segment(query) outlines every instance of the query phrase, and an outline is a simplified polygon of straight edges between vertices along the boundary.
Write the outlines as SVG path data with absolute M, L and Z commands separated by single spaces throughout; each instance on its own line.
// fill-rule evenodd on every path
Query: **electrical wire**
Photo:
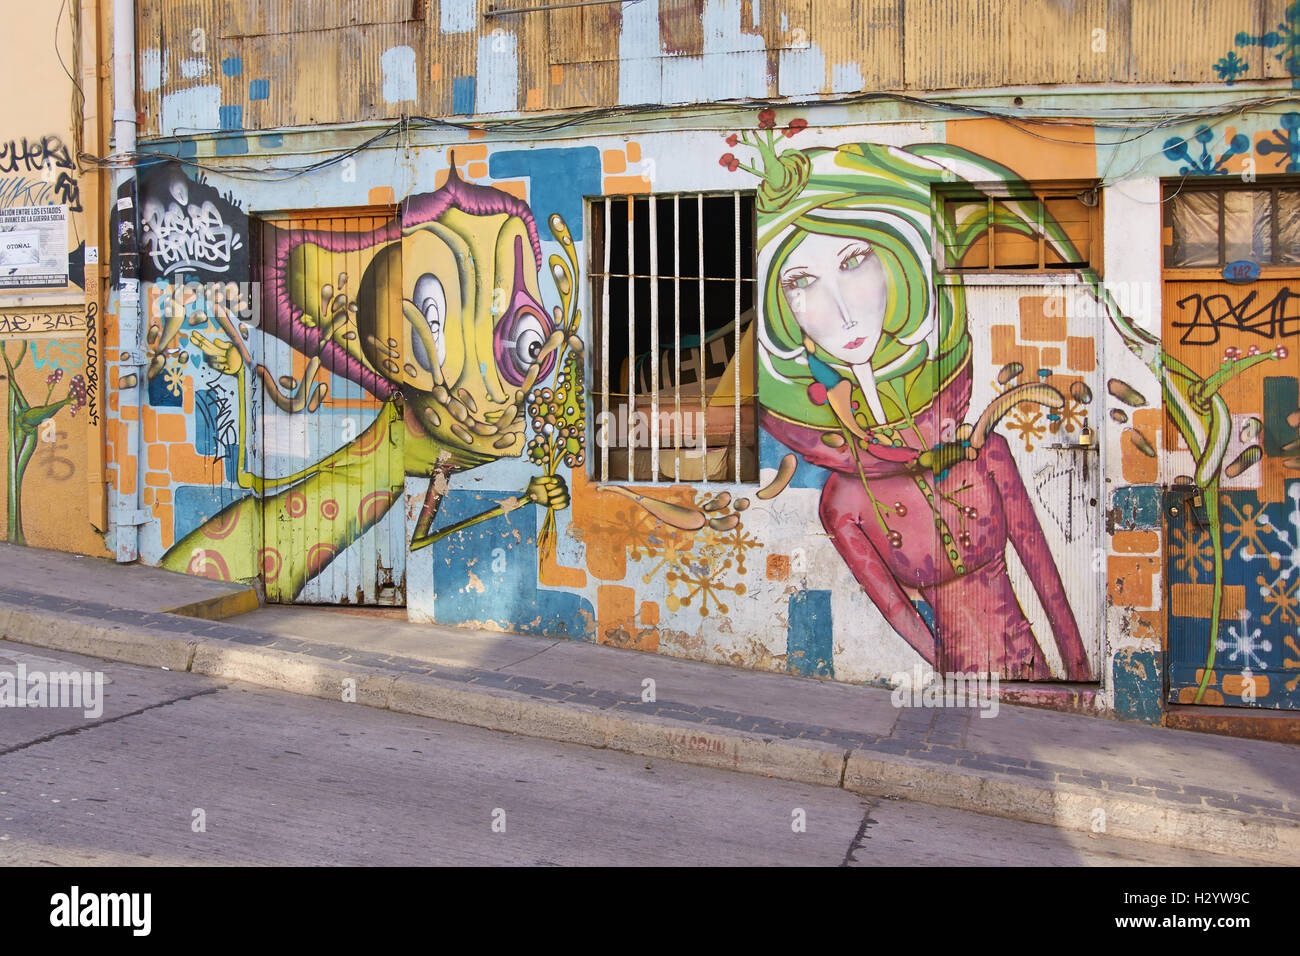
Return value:
M 183 165 L 237 179 L 262 179 L 279 182 L 298 178 L 341 163 L 394 137 L 409 150 L 412 132 L 439 130 L 466 132 L 515 133 L 535 136 L 575 131 L 574 139 L 591 136 L 590 128 L 612 126 L 623 130 L 628 119 L 688 113 L 697 119 L 759 109 L 805 109 L 824 105 L 840 107 L 885 102 L 1001 120 L 1024 134 L 1051 143 L 1079 146 L 1077 139 L 1048 136 L 1041 128 L 1055 126 L 1119 131 L 1122 135 L 1094 145 L 1110 149 L 1112 164 L 1120 147 L 1143 139 L 1160 130 L 1201 120 L 1216 125 L 1236 116 L 1300 102 L 1295 95 L 1267 95 L 1231 102 L 1177 110 L 1153 110 L 1149 107 L 1118 108 L 1131 115 L 1114 115 L 1113 111 L 1088 115 L 1062 108 L 1041 108 L 1032 112 L 973 105 L 962 102 L 881 91 L 829 100 L 797 101 L 754 99 L 720 102 L 701 107 L 679 104 L 644 104 L 633 106 L 605 107 L 541 117 L 465 120 L 402 115 L 398 120 L 359 143 L 341 150 L 292 153 L 301 156 L 327 153 L 324 159 L 300 165 L 285 165 L 273 162 L 257 166 L 235 163 L 213 163 L 197 157 L 171 156 Z M 171 155 L 158 147 L 192 138 L 171 135 L 146 141 L 136 155 L 158 160 Z M 101 159 L 89 158 L 90 164 L 116 167 L 133 159 L 119 154 Z M 253 135 L 281 135 L 301 129 L 257 131 Z M 1138 160 L 1125 176 L 1137 169 L 1149 156 Z M 866 124 L 843 122 L 833 127 L 861 126 Z M 281 159 L 283 152 L 260 154 Z M 195 131 L 198 136 L 217 131 Z M 691 131 L 702 132 L 708 129 L 695 127 Z

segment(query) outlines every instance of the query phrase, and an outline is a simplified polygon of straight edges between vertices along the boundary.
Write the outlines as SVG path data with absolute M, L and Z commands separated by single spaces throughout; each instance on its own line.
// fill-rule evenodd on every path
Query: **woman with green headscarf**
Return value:
M 1087 681 L 1093 674 L 1063 584 L 1006 441 L 991 430 L 1001 415 L 1020 401 L 1060 404 L 1059 392 L 1035 382 L 1013 387 L 973 423 L 966 423 L 971 389 L 971 350 L 963 287 L 933 282 L 932 234 L 958 259 L 988 225 L 960 219 L 934 221 L 930 190 L 939 182 L 999 182 L 1012 228 L 1032 232 L 1032 215 L 1018 216 L 1016 198 L 1029 196 L 1012 172 L 962 150 L 937 144 L 903 149 L 867 144 L 780 152 L 771 111 L 763 111 L 758 132 L 735 137 L 759 150 L 763 168 L 743 167 L 762 178 L 757 197 L 761 290 L 759 390 L 763 428 L 809 463 L 832 471 L 821 494 L 820 517 L 839 554 L 892 626 L 929 664 L 942 671 L 994 673 L 1021 680 L 1053 677 L 1009 580 L 1004 550 L 1012 542 L 1052 626 L 1066 679 Z M 785 136 L 795 135 L 804 124 L 790 124 Z M 728 153 L 723 165 L 744 166 Z

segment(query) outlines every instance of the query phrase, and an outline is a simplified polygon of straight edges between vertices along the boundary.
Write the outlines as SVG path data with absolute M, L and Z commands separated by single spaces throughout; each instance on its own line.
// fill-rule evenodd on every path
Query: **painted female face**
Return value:
M 835 358 L 853 365 L 869 364 L 881 336 L 888 300 L 888 284 L 883 266 L 868 241 L 809 232 L 790 254 L 780 274 L 781 288 L 798 324 L 818 346 Z

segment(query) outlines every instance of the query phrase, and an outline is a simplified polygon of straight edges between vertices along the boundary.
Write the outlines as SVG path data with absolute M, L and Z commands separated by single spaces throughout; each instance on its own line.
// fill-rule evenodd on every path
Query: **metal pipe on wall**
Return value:
M 137 113 L 135 99 L 135 0 L 113 0 L 113 147 L 118 161 L 113 179 L 118 231 L 111 239 L 117 262 L 118 286 L 118 421 L 117 486 L 110 523 L 116 561 L 125 563 L 137 560 L 139 554 L 141 426 L 140 405 L 143 365 L 140 343 L 140 300 L 137 195 L 134 187 Z M 124 480 L 123 469 L 134 468 L 135 474 Z

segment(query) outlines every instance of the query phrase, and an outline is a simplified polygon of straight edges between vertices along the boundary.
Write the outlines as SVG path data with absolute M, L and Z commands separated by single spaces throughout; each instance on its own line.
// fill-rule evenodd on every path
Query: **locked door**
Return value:
M 260 390 L 264 544 L 261 566 L 269 602 L 404 605 L 406 546 L 403 513 L 402 335 L 400 230 L 394 212 L 362 211 L 282 215 L 261 222 L 254 254 L 261 284 L 260 368 L 249 370 L 246 388 Z

